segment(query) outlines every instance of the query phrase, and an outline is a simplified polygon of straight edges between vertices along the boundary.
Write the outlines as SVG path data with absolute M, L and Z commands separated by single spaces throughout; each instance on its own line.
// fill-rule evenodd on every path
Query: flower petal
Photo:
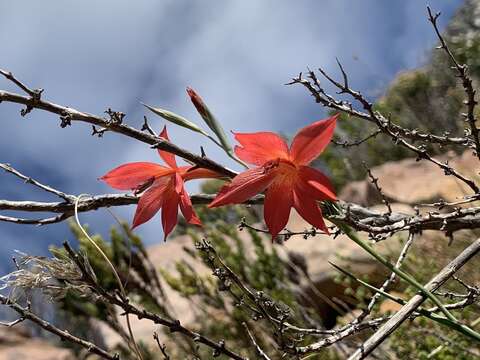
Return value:
M 241 173 L 234 178 L 230 184 L 224 186 L 220 191 L 215 199 L 209 205 L 209 207 L 217 207 L 223 205 L 241 203 L 255 195 L 264 191 L 270 184 L 274 178 L 274 172 L 265 172 L 264 168 L 261 167 L 257 168 L 251 169 Z
M 193 166 L 187 166 L 183 167 L 180 167 L 179 170 L 181 174 L 184 181 L 187 181 L 195 179 L 208 178 L 219 178 L 223 176 L 211 170 L 202 168 L 198 168 Z
M 112 170 L 100 178 L 113 188 L 121 190 L 132 190 L 152 179 L 152 178 L 168 174 L 171 170 L 163 166 L 154 163 L 146 162 L 135 162 L 133 163 L 128 163 L 120 166 Z
M 305 185 L 305 191 L 309 193 L 314 199 L 319 200 L 326 200 L 335 201 L 337 200 L 334 188 L 327 176 L 326 176 L 318 170 L 314 168 L 306 166 L 300 166 L 298 171 L 299 181 L 302 181 Z
M 322 212 L 314 198 L 311 197 L 302 187 L 297 185 L 294 190 L 293 195 L 293 204 L 295 208 L 301 217 L 309 223 L 316 228 L 320 229 L 329 235 L 329 231 L 323 219 Z
M 177 168 L 177 164 L 176 162 L 175 155 L 166 151 L 158 149 L 158 152 L 160 156 L 165 162 L 168 165 L 172 168 Z M 165 125 L 162 131 L 159 136 L 160 137 L 170 141 L 168 135 L 167 130 Z
M 267 188 L 264 204 L 264 218 L 270 233 L 272 236 L 272 240 L 276 237 L 281 230 L 283 230 L 287 223 L 289 218 L 291 208 L 293 204 L 293 197 L 292 188 L 287 184 L 281 181 L 275 181 Z
M 276 134 L 271 132 L 258 132 L 256 133 L 234 133 L 235 139 L 239 142 L 241 146 L 235 146 L 235 153 L 240 159 L 248 163 L 261 166 L 267 161 L 279 158 L 287 160 L 289 151 L 285 140 Z
M 174 182 L 174 188 L 176 193 L 180 195 L 184 187 L 184 183 L 182 178 L 179 172 L 176 172 L 173 180 Z
M 155 181 L 151 187 L 143 193 L 138 203 L 135 214 L 132 226 L 132 229 L 148 221 L 159 211 L 162 206 L 164 194 L 165 192 L 171 184 L 171 179 L 165 177 L 159 179 Z
M 188 223 L 195 225 L 201 226 L 201 222 L 199 218 L 197 216 L 192 205 L 191 199 L 185 189 L 183 187 L 183 190 L 180 195 L 180 208 L 185 219 Z
M 164 234 L 164 241 L 171 232 L 177 223 L 178 213 L 178 208 L 180 199 L 180 195 L 173 189 L 168 189 L 165 194 L 162 205 L 162 222 Z
M 295 162 L 298 165 L 307 165 L 322 153 L 330 141 L 333 135 L 338 115 L 336 115 L 326 119 L 318 121 L 300 130 L 294 138 L 290 150 L 291 160 Z

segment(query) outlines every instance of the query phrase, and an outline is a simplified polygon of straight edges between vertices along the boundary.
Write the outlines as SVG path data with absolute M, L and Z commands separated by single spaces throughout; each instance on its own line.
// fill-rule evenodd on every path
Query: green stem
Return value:
M 382 256 L 375 251 L 371 246 L 359 238 L 355 232 L 350 227 L 335 220 L 331 219 L 331 221 L 345 233 L 349 238 L 366 251 L 391 271 L 411 285 L 418 289 L 422 293 L 433 302 L 448 319 L 453 322 L 457 322 L 457 320 L 444 306 L 439 299 L 435 296 L 421 284 L 415 280 L 412 276 L 405 272 L 397 268 Z
M 415 311 L 424 316 L 432 320 L 441 324 L 449 327 L 465 335 L 478 341 L 480 341 L 480 334 L 475 331 L 471 328 L 463 324 L 456 320 L 455 321 L 442 317 L 427 310 L 422 308 L 415 309 Z M 403 306 L 407 304 L 406 301 L 398 297 L 392 295 L 380 289 L 375 287 L 364 281 L 356 277 L 352 274 L 346 270 L 332 263 L 329 263 L 338 270 L 361 284 L 369 289 L 374 291 L 387 298 Z M 475 322 L 472 322 L 471 326 L 475 326 Z
M 231 150 L 227 149 L 225 149 L 225 147 L 213 137 L 210 135 L 206 134 L 204 135 L 208 138 L 218 146 L 223 149 L 228 156 L 235 161 L 244 167 L 248 169 L 248 165 L 241 160 L 236 157 Z

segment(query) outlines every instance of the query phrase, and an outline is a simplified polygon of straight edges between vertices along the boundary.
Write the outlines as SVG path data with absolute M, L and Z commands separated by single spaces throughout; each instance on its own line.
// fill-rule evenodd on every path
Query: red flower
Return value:
M 184 181 L 202 178 L 214 178 L 220 175 L 210 170 L 186 166 L 177 167 L 175 155 L 165 151 L 157 150 L 160 156 L 169 167 L 149 162 L 135 162 L 122 165 L 112 170 L 100 178 L 113 188 L 121 190 L 134 190 L 138 192 L 143 192 L 138 203 L 132 226 L 132 229 L 148 221 L 162 208 L 162 222 L 164 233 L 166 238 L 176 225 L 179 205 L 182 213 L 188 223 L 196 225 L 202 225 L 194 210 L 189 196 L 184 187 Z M 165 126 L 159 137 L 169 140 Z
M 222 189 L 214 200 L 209 206 L 214 207 L 230 204 L 242 203 L 253 196 L 266 190 L 264 206 L 264 215 L 266 224 L 273 238 L 286 226 L 292 206 L 310 224 L 328 234 L 328 229 L 323 220 L 321 211 L 317 203 L 318 200 L 336 200 L 335 192 L 328 178 L 318 170 L 308 166 L 312 161 L 321 154 L 332 138 L 335 127 L 337 115 L 327 119 L 318 121 L 300 130 L 294 138 L 289 149 L 285 141 L 275 133 L 263 132 L 245 134 L 235 133 L 235 138 L 241 145 L 235 147 L 235 153 L 242 161 L 258 166 L 237 175 L 231 182 Z

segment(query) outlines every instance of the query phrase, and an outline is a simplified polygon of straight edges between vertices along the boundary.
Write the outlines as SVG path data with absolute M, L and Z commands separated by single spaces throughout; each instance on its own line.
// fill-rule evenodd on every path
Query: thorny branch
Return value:
M 428 18 L 434 29 L 440 43 L 439 49 L 443 49 L 453 64 L 458 76 L 460 79 L 467 97 L 466 101 L 464 102 L 467 107 L 467 114 L 461 114 L 465 117 L 470 129 L 470 134 L 475 144 L 476 154 L 480 160 L 480 149 L 479 130 L 476 125 L 475 108 L 478 103 L 475 97 L 477 91 L 473 89 L 472 80 L 468 74 L 468 66 L 465 64 L 459 64 L 456 58 L 447 45 L 438 28 L 437 21 L 441 13 L 432 14 L 431 7 L 427 6 Z
M 353 105 L 342 100 L 336 100 L 325 92 L 313 71 L 310 71 L 308 75 L 310 81 L 302 78 L 302 74 L 292 80 L 291 84 L 300 84 L 306 87 L 316 99 L 316 101 L 331 109 L 343 111 L 349 114 L 375 123 L 382 132 L 393 139 L 395 143 L 404 147 L 414 152 L 419 160 L 424 159 L 434 163 L 444 171 L 446 175 L 452 175 L 469 186 L 475 194 L 480 190 L 473 180 L 469 179 L 448 165 L 430 156 L 423 146 L 416 146 L 406 140 L 410 138 L 417 138 L 418 134 L 416 131 L 404 129 L 399 126 L 392 123 L 390 119 L 386 118 L 378 112 L 373 109 L 373 104 L 366 99 L 361 93 L 348 87 L 348 82 L 343 84 L 335 80 L 327 73 L 323 69 L 319 68 L 319 72 L 332 84 L 339 89 L 340 94 L 348 94 L 361 105 L 367 113 L 363 113 L 353 110 Z M 434 143 L 442 141 L 446 142 L 447 137 L 440 137 L 432 135 L 428 136 L 421 134 L 425 142 Z M 412 132 L 415 136 L 411 136 Z
M 458 208 L 448 213 L 431 212 L 424 214 L 410 215 L 396 212 L 386 213 L 371 210 L 355 204 L 339 201 L 338 204 L 342 210 L 343 215 L 330 215 L 327 208 L 324 212 L 327 218 L 331 216 L 348 224 L 357 230 L 369 233 L 377 240 L 382 240 L 385 236 L 401 231 L 441 230 L 447 233 L 452 233 L 461 229 L 471 229 L 480 228 L 480 207 Z M 48 189 L 40 188 L 70 200 L 59 202 L 19 201 L 0 200 L 0 211 L 4 210 L 28 212 L 40 212 L 58 214 L 54 216 L 34 219 L 0 215 L 0 221 L 10 222 L 20 224 L 46 225 L 63 221 L 73 216 L 75 203 L 72 199 L 76 199 L 76 195 L 66 194 L 49 186 Z M 138 197 L 133 194 L 105 194 L 81 198 L 78 207 L 78 212 L 86 212 L 116 206 L 132 205 L 138 203 Z M 215 195 L 197 194 L 191 196 L 193 205 L 207 204 L 212 201 Z M 2 168 L 9 167 L 11 173 L 36 184 L 41 183 L 22 174 L 10 166 L 1 163 Z M 287 232 L 282 235 L 286 238 L 296 235 L 309 236 L 313 234 L 311 230 L 301 232 Z M 259 195 L 250 199 L 246 204 L 263 204 L 263 196 Z

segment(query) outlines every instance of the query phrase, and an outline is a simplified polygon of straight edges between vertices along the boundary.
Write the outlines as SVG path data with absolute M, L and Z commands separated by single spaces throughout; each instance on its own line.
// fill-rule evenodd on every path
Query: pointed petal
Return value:
M 165 194 L 163 201 L 162 208 L 162 222 L 164 234 L 164 241 L 167 237 L 175 227 L 177 223 L 178 213 L 178 209 L 180 197 L 177 192 L 173 189 L 169 189 Z
M 280 181 L 275 181 L 267 188 L 264 204 L 264 218 L 273 240 L 277 236 L 279 232 L 283 230 L 287 223 L 289 218 L 291 208 L 293 204 L 293 194 L 291 186 Z
M 112 170 L 100 178 L 113 188 L 121 190 L 132 190 L 145 183 L 155 177 L 168 174 L 171 170 L 163 166 L 154 163 L 146 162 L 135 162 L 133 163 L 128 163 L 120 166 Z
M 234 178 L 230 184 L 224 186 L 220 191 L 215 199 L 209 205 L 209 207 L 216 207 L 229 204 L 241 203 L 255 195 L 264 191 L 270 184 L 274 178 L 274 172 L 265 172 L 264 168 L 260 167 L 261 168 L 254 168 L 241 173 Z
M 168 165 L 172 168 L 177 168 L 177 164 L 176 162 L 175 155 L 166 151 L 158 149 L 158 152 L 160 156 L 165 162 Z M 167 131 L 166 127 L 165 125 L 162 131 L 159 136 L 160 137 L 170 141 Z
M 183 190 L 180 195 L 180 208 L 185 219 L 188 223 L 201 226 L 201 222 L 199 218 L 197 216 L 192 205 L 191 199 L 185 189 L 183 187 Z
M 219 178 L 224 176 L 210 170 L 202 168 L 197 168 L 193 166 L 186 166 L 184 167 L 180 167 L 179 169 L 181 174 L 184 181 L 187 181 L 195 179 L 212 178 Z
M 334 188 L 329 179 L 322 173 L 318 170 L 314 168 L 306 166 L 300 166 L 298 171 L 299 181 L 302 181 L 305 185 L 305 191 L 310 193 L 311 196 L 317 200 L 326 200 L 335 201 L 337 200 Z
M 294 191 L 293 198 L 293 203 L 295 208 L 301 217 L 306 221 L 316 228 L 320 229 L 329 235 L 329 231 L 323 219 L 322 213 L 315 199 L 314 199 L 306 192 L 302 188 L 297 186 Z
M 326 119 L 318 121 L 300 130 L 294 138 L 290 149 L 291 159 L 298 165 L 307 165 L 321 154 L 330 141 L 333 135 L 338 115 L 336 115 Z
M 174 182 L 174 186 L 175 192 L 180 195 L 184 187 L 184 183 L 182 178 L 179 172 L 176 172 L 173 180 Z
M 235 139 L 239 142 L 241 146 L 235 146 L 235 154 L 242 160 L 248 163 L 256 165 L 261 165 L 270 160 L 279 158 L 283 159 L 287 159 L 289 150 L 285 140 L 276 134 L 271 132 L 259 132 L 255 133 L 234 133 Z
M 160 209 L 162 205 L 164 194 L 168 187 L 170 183 L 171 179 L 167 178 L 161 178 L 154 182 L 152 186 L 147 190 L 143 193 L 138 203 L 133 222 L 132 229 L 146 222 L 152 218 Z

